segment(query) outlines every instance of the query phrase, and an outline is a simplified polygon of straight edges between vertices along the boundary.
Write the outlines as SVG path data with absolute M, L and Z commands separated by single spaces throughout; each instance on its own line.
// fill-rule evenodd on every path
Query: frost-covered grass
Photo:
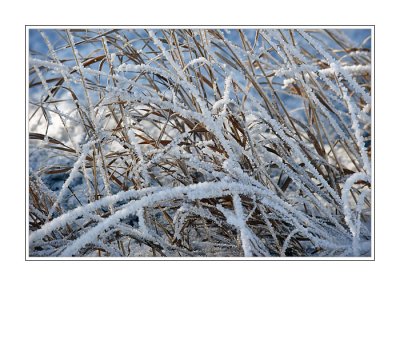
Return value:
M 121 256 L 227 257 L 256 256 L 369 256 L 371 252 L 371 53 L 369 39 L 357 44 L 351 41 L 346 32 L 335 30 L 272 29 L 244 30 L 190 29 L 168 30 L 145 29 L 141 30 L 77 29 L 71 30 L 32 30 L 29 58 L 29 129 L 30 133 L 29 212 L 29 247 L 31 256 Z

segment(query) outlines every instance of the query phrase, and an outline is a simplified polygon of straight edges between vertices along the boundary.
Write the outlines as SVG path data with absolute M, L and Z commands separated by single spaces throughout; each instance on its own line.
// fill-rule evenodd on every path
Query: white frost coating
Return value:
M 356 228 L 359 233 L 362 225 L 361 217 L 364 204 L 365 200 L 370 193 L 371 193 L 370 189 L 366 189 L 362 191 L 361 194 L 358 199 L 356 208 L 355 212 L 356 218 Z
M 42 226 L 42 228 L 31 233 L 29 239 L 30 243 L 40 240 L 58 228 L 63 226 L 68 223 L 75 221 L 79 217 L 89 217 L 90 212 L 96 211 L 98 209 L 104 206 L 108 206 L 109 204 L 113 204 L 120 201 L 127 201 L 133 198 L 144 196 L 148 194 L 152 193 L 163 188 L 159 187 L 150 187 L 145 189 L 137 190 L 122 191 L 118 193 L 111 196 L 105 197 L 99 200 L 90 203 L 86 205 L 75 208 L 75 209 L 63 214 Z
M 288 78 L 290 79 L 285 79 L 283 82 L 283 84 L 282 89 L 286 89 L 288 87 L 292 84 L 296 82 L 297 81 L 293 78 Z
M 360 75 L 371 72 L 371 65 L 351 65 L 349 66 L 345 65 L 340 67 L 340 69 L 345 71 L 353 75 Z M 319 74 L 332 75 L 336 73 L 335 69 L 331 68 L 327 68 L 325 69 L 319 70 Z
M 362 75 L 371 72 L 371 65 L 353 65 L 349 66 L 345 65 L 340 68 L 346 71 L 353 75 Z M 318 69 L 310 73 L 315 77 L 324 75 L 325 76 L 330 76 L 335 75 L 336 71 L 332 68 L 328 68 L 324 69 Z M 282 89 L 286 89 L 290 85 L 297 81 L 293 78 L 290 78 L 283 80 L 283 84 Z M 289 70 L 280 70 L 276 71 L 277 75 L 289 74 Z M 299 71 L 303 69 L 307 70 L 310 67 L 306 66 L 307 67 L 298 67 L 297 70 Z M 305 77 L 308 81 L 310 78 L 307 73 Z M 292 72 L 294 71 L 293 67 L 290 71 Z M 370 106 L 369 104 L 366 105 Z
M 360 233 L 358 224 L 354 222 L 352 214 L 352 210 L 350 205 L 351 189 L 356 182 L 360 181 L 371 182 L 370 178 L 367 174 L 363 173 L 355 173 L 349 177 L 346 181 L 343 187 L 342 193 L 343 205 L 343 210 L 345 215 L 345 219 L 346 223 L 349 227 L 353 236 L 353 252 L 354 256 L 359 256 L 359 233 Z
M 194 59 L 189 62 L 184 68 L 183 71 L 184 71 L 189 67 L 199 63 L 203 65 L 204 64 L 210 65 L 210 63 L 207 59 L 203 57 L 199 57 L 199 58 Z
M 80 59 L 79 56 L 78 52 L 75 45 L 74 38 L 69 29 L 66 30 L 68 39 L 73 52 L 74 58 L 77 65 L 77 69 L 81 77 L 82 83 L 84 87 L 84 94 L 87 102 L 88 108 L 89 106 L 90 119 L 95 135 L 97 132 L 96 133 L 95 119 L 95 113 L 94 108 L 91 97 L 90 96 L 88 92 L 88 88 L 86 84 L 86 81 L 84 77 L 84 73 L 83 71 L 85 68 Z
M 134 149 L 140 160 L 140 169 L 142 172 L 144 180 L 143 184 L 146 186 L 150 184 L 150 178 L 148 174 L 147 170 L 145 166 L 145 162 L 146 162 L 140 146 L 137 141 L 135 133 L 133 129 L 129 129 L 128 132 L 128 136 L 130 140 L 130 141 L 133 145 Z
M 106 193 L 109 197 L 111 194 L 111 190 L 109 181 L 108 176 L 104 168 L 102 167 L 106 164 L 105 163 L 101 150 L 99 148 L 100 152 L 101 153 L 96 153 L 96 157 L 95 155 L 96 160 L 95 162 L 98 169 L 102 178 L 106 192 Z M 112 214 L 114 211 L 114 209 L 112 205 L 110 205 L 109 208 Z
M 371 166 L 367 151 L 364 144 L 364 139 L 363 141 L 362 135 L 359 124 L 358 116 L 356 112 L 357 110 L 351 98 L 348 94 L 346 89 L 343 89 L 343 97 L 346 101 L 348 106 L 351 117 L 352 123 L 352 128 L 354 132 L 357 142 L 359 148 L 361 153 L 363 164 L 365 170 L 368 175 L 371 175 Z
M 226 112 L 226 107 L 230 102 L 231 101 L 229 97 L 230 91 L 231 89 L 232 75 L 229 75 L 225 80 L 225 85 L 223 97 L 221 99 L 214 103 L 212 110 L 213 110 L 213 113 L 216 113 L 219 108 L 223 107 L 223 111 L 220 117 L 221 121 Z
M 212 31 L 202 30 L 193 36 L 184 31 L 142 31 L 144 47 L 139 51 L 137 42 L 115 32 L 108 36 L 103 29 L 94 44 L 102 42 L 110 68 L 90 69 L 89 59 L 99 54 L 86 55 L 81 41 L 75 46 L 73 32 L 67 32 L 76 64 L 59 59 L 50 42 L 45 39 L 51 53 L 41 55 L 43 60 L 30 57 L 33 85 L 42 89 L 43 109 L 64 116 L 57 108 L 59 101 L 69 97 L 68 90 L 57 93 L 49 80 L 60 80 L 65 88 L 77 91 L 78 99 L 68 99 L 75 109 L 70 124 L 83 127 L 90 140 L 97 141 L 94 165 L 97 169 L 98 185 L 103 198 L 96 201 L 85 193 L 84 185 L 69 182 L 82 206 L 77 207 L 75 200 L 62 207 L 64 213 L 46 223 L 43 215 L 54 204 L 43 188 L 32 185 L 42 203 L 35 205 L 35 196 L 30 204 L 33 227 L 30 233 L 30 255 L 43 256 L 92 254 L 95 246 L 114 256 L 138 256 L 137 243 L 147 246 L 147 254 L 195 256 L 200 253 L 209 256 L 226 256 L 232 253 L 247 256 L 285 256 L 289 246 L 293 253 L 320 256 L 367 255 L 368 244 L 360 239 L 368 236 L 369 184 L 359 183 L 342 186 L 349 174 L 360 169 L 370 178 L 368 142 L 371 122 L 370 105 L 365 100 L 371 88 L 361 89 L 370 77 L 369 53 L 360 54 L 341 52 L 337 62 L 328 36 L 314 31 L 311 36 L 319 38 L 315 44 L 294 29 L 292 37 L 287 30 L 258 30 L 256 42 L 245 35 L 238 41 L 231 41 L 226 32 L 216 29 Z M 129 50 L 134 47 L 138 55 L 133 64 L 121 64 L 133 60 L 122 50 L 117 51 L 119 58 L 108 52 L 107 41 L 112 38 Z M 81 165 L 89 191 L 93 186 L 94 168 Z M 94 130 L 86 118 L 92 110 L 85 93 L 86 88 L 94 104 Z M 290 97 L 299 103 L 297 111 L 291 108 Z
M 342 129 L 341 130 L 336 121 L 332 117 L 326 108 L 316 96 L 313 90 L 307 82 L 303 82 L 303 80 L 300 74 L 301 70 L 310 72 L 308 73 L 311 74 L 313 73 L 307 64 L 294 69 L 294 73 L 297 79 L 307 91 L 308 95 L 322 112 L 325 114 L 329 121 L 332 126 L 339 135 L 344 142 L 348 139 Z M 281 43 L 285 50 L 287 50 L 287 54 L 281 56 L 285 59 L 289 61 L 293 65 L 297 65 L 294 62 L 292 55 L 300 59 L 301 56 L 298 50 L 294 47 L 290 45 L 285 43 L 281 36 L 274 34 Z M 341 87 L 339 88 L 333 85 L 332 81 L 329 80 L 324 74 L 320 74 L 320 76 L 324 82 L 326 82 L 336 93 L 340 98 L 344 98 L 343 93 L 347 93 L 346 89 L 341 81 L 337 81 Z M 368 161 L 365 160 L 365 153 L 363 157 L 362 155 L 364 165 L 368 167 Z M 343 104 L 344 106 L 348 106 L 348 102 L 346 98 Z M 362 153 L 363 144 L 359 144 L 360 150 Z M 353 145 L 350 145 L 350 150 L 354 153 Z M 357 141 L 360 142 L 360 141 L 357 137 Z
M 313 38 L 307 33 L 303 30 L 298 30 L 318 51 L 326 58 L 332 69 L 336 74 L 342 74 L 356 92 L 362 95 L 363 99 L 370 104 L 371 102 L 371 96 L 366 93 L 365 89 L 360 86 L 351 76 L 349 72 L 342 67 L 320 44 L 320 43 Z
M 227 217 L 228 222 L 233 225 L 237 227 L 240 231 L 241 238 L 243 251 L 245 257 L 252 257 L 253 255 L 260 256 L 270 256 L 269 252 L 255 235 L 251 231 L 246 224 L 245 216 L 243 211 L 243 207 L 239 196 L 236 192 L 233 196 L 233 202 L 235 214 L 234 216 L 231 215 Z
M 177 73 L 182 79 L 186 79 L 186 77 L 183 72 L 182 68 L 177 64 L 175 62 L 171 55 L 165 48 L 161 42 L 157 37 L 153 30 L 149 30 L 149 35 L 152 39 L 155 44 L 162 52 L 166 59 Z
M 111 53 L 110 56 L 110 62 L 113 64 L 115 60 L 116 56 L 116 53 Z
M 78 174 L 80 168 L 84 162 L 89 152 L 91 147 L 91 146 L 95 143 L 91 141 L 82 146 L 81 153 L 79 157 L 76 162 L 75 162 L 73 167 L 68 178 L 64 183 L 57 198 L 52 207 L 50 211 L 49 210 L 48 220 L 51 218 L 54 213 L 55 209 L 63 198 L 68 189 L 69 186 L 74 179 Z
M 271 199 L 270 205 L 275 207 L 274 202 L 285 204 L 275 194 L 267 190 L 263 190 L 239 183 L 222 181 L 220 182 L 206 182 L 184 186 L 179 186 L 167 189 L 159 188 L 159 191 L 142 197 L 140 199 L 130 201 L 125 207 L 103 221 L 76 240 L 63 252 L 63 256 L 71 256 L 88 243 L 97 242 L 99 235 L 111 226 L 118 225 L 119 220 L 137 212 L 141 208 L 155 204 L 161 201 L 185 197 L 190 200 L 220 197 L 233 192 L 240 194 L 253 195 L 257 195 L 265 202 L 267 198 Z M 43 237 L 43 232 L 49 232 L 56 225 L 64 222 L 69 219 L 67 213 L 62 219 L 57 218 L 52 222 L 46 225 L 41 229 L 35 232 L 35 237 L 30 236 L 30 241 Z M 257 243 L 257 249 L 259 253 L 267 254 L 261 244 L 251 239 L 252 243 Z M 286 204 L 287 209 L 282 211 L 290 211 L 302 218 L 302 214 Z M 252 237 L 251 232 L 245 231 L 245 238 Z M 91 207 L 88 204 L 86 208 Z
M 119 221 L 131 214 L 137 213 L 139 209 L 149 205 L 154 202 L 163 201 L 176 198 L 181 196 L 187 192 L 187 196 L 192 200 L 199 199 L 209 196 L 213 196 L 221 194 L 222 189 L 229 186 L 225 183 L 220 183 L 218 188 L 216 184 L 199 184 L 186 187 L 176 187 L 171 189 L 163 190 L 157 193 L 142 197 L 141 199 L 132 201 L 124 208 L 106 219 L 74 241 L 63 251 L 62 256 L 72 256 L 81 248 L 90 243 L 98 241 L 98 236 L 105 230 L 112 226 L 118 225 Z

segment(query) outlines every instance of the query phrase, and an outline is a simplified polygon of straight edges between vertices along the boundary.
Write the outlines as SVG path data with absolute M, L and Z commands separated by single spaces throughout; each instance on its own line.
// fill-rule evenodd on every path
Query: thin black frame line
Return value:
M 27 240 L 27 233 L 28 229 L 27 222 L 28 215 L 27 206 L 28 187 L 27 178 L 27 108 L 27 51 L 28 47 L 27 42 L 27 33 L 30 27 L 67 27 L 59 25 L 25 25 L 25 118 L 25 197 L 24 201 L 25 205 L 25 262 L 40 262 L 83 261 L 106 262 L 116 261 L 121 262 L 125 261 L 129 262 L 136 261 L 142 262 L 153 261 L 174 261 L 178 262 L 183 261 L 193 261 L 205 262 L 209 261 L 222 262 L 240 261 L 251 262 L 253 261 L 258 262 L 273 262 L 277 261 L 284 262 L 300 261 L 305 262 L 322 262 L 326 261 L 343 262 L 376 262 L 376 228 L 375 187 L 376 183 L 375 166 L 375 127 L 376 123 L 375 112 L 376 107 L 375 96 L 375 90 L 376 44 L 375 25 L 288 25 L 292 27 L 306 26 L 313 27 L 366 27 L 370 26 L 372 31 L 373 41 L 372 47 L 373 51 L 373 76 L 372 80 L 373 94 L 373 147 L 372 151 L 374 164 L 373 171 L 373 185 L 371 185 L 373 192 L 373 213 L 374 217 L 373 224 L 373 231 L 374 235 L 373 246 L 374 247 L 371 258 L 357 259 L 347 258 L 349 259 L 343 259 L 336 257 L 321 259 L 305 259 L 301 257 L 293 259 L 287 259 L 278 257 L 269 259 L 270 258 L 250 259 L 242 258 L 216 259 L 212 258 L 196 259 L 182 257 L 175 259 L 143 258 L 134 258 L 114 259 L 105 257 L 101 258 L 70 258 L 66 259 L 62 258 L 31 258 L 27 255 L 29 248 Z M 236 27 L 240 26 L 263 27 L 285 27 L 282 25 L 214 25 L 221 27 Z M 105 25 L 103 26 L 119 27 L 125 25 Z M 79 25 L 66 25 L 69 27 L 83 27 Z M 99 27 L 96 25 L 82 25 L 88 27 Z M 144 27 L 140 25 L 127 25 L 133 27 Z M 203 26 L 207 27 L 212 25 L 190 25 L 193 26 Z M 153 25 L 147 25 L 147 27 L 158 27 Z M 173 27 L 180 27 L 183 25 L 170 26 Z M 165 27 L 169 25 L 158 25 Z

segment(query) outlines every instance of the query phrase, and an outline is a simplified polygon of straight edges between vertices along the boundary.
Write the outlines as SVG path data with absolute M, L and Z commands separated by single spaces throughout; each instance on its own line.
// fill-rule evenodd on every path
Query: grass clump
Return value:
M 29 127 L 30 133 L 29 244 L 31 256 L 162 256 L 182 257 L 369 256 L 371 252 L 371 53 L 369 40 L 354 45 L 346 31 L 289 29 L 226 30 L 208 29 L 70 29 L 64 30 L 31 30 L 29 61 Z

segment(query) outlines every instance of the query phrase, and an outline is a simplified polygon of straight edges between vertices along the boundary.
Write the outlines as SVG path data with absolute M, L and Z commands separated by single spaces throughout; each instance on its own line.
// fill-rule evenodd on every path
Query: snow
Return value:
M 362 181 L 371 182 L 370 177 L 364 173 L 355 173 L 347 179 L 342 190 L 343 206 L 345 216 L 345 220 L 350 229 L 353 236 L 353 252 L 354 256 L 359 256 L 359 239 L 360 229 L 361 223 L 358 217 L 355 223 L 353 217 L 353 212 L 351 208 L 350 201 L 350 191 L 353 186 L 356 182 Z M 364 202 L 365 197 L 367 193 L 362 193 L 362 196 L 360 196 L 359 201 L 357 205 L 357 209 L 356 213 L 361 213 L 361 207 Z
M 199 58 L 194 59 L 189 62 L 185 67 L 183 70 L 183 71 L 187 69 L 187 68 L 196 64 L 204 65 L 205 64 L 210 65 L 210 63 L 207 59 L 203 57 L 199 57 Z

